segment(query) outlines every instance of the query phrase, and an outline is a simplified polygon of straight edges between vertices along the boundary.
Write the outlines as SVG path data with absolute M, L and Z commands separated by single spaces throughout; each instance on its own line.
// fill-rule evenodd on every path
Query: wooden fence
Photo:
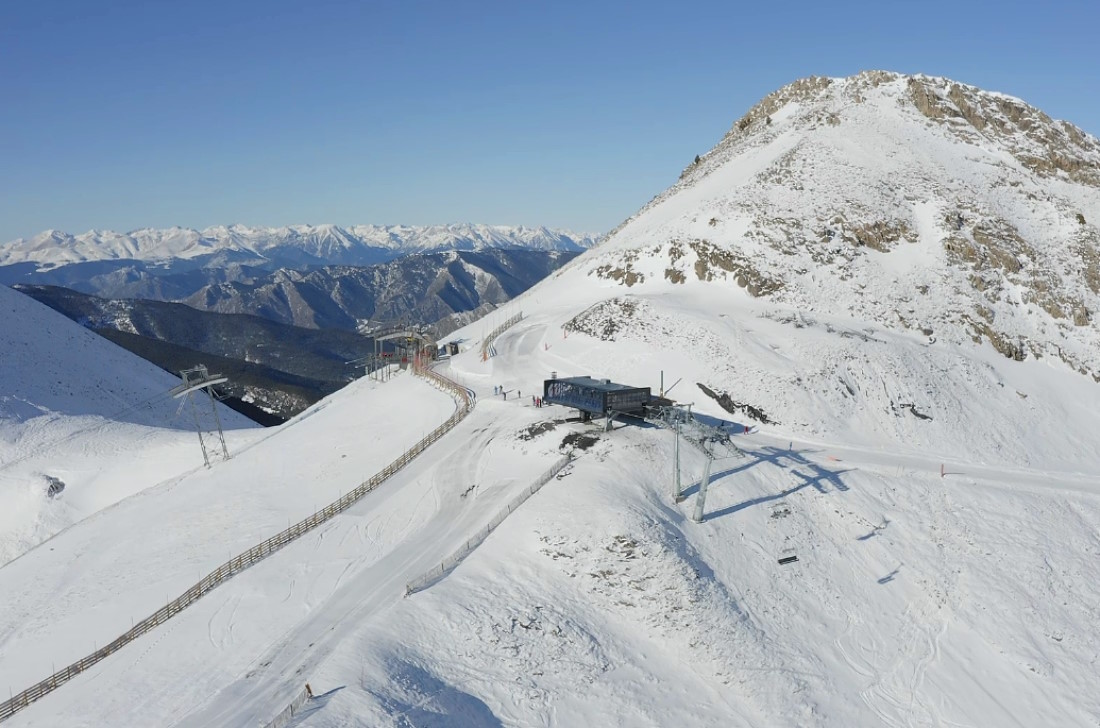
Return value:
M 415 367 L 414 372 L 455 397 L 460 406 L 450 418 L 371 478 L 326 507 L 224 563 L 176 598 L 103 647 L 0 703 L 0 723 L 48 694 L 131 642 L 169 620 L 221 584 L 344 511 L 379 486 L 457 425 L 473 409 L 473 402 L 466 388 L 439 374 L 425 368 Z
M 286 728 L 296 715 L 300 714 L 302 710 L 313 696 L 308 689 L 303 687 L 288 706 L 270 721 L 264 728 Z
M 523 313 L 521 311 L 511 317 L 501 324 L 488 334 L 482 342 L 481 351 L 481 357 L 482 361 L 495 356 L 496 352 L 494 344 L 496 338 L 502 334 L 503 332 L 523 319 Z
M 508 504 L 497 513 L 491 521 L 435 567 L 406 584 L 406 597 L 433 584 L 454 568 L 475 549 L 513 512 L 529 498 L 563 470 L 572 460 L 572 455 L 566 455 L 554 464 L 549 470 L 544 473 L 530 486 L 511 500 Z

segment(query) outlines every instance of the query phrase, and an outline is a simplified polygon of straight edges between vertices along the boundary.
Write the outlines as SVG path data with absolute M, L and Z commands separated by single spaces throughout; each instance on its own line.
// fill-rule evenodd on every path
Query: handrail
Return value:
M 413 368 L 414 373 L 453 395 L 460 405 L 452 416 L 383 469 L 351 491 L 322 509 L 222 564 L 180 595 L 103 647 L 0 703 L 0 723 L 51 692 L 131 642 L 165 622 L 226 581 L 342 512 L 379 486 L 462 421 L 475 406 L 466 388 L 448 378 L 417 364 Z

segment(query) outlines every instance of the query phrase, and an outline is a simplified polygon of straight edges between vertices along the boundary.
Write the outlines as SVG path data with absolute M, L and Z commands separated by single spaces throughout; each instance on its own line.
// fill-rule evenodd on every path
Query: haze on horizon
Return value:
M 870 68 L 936 75 L 1010 94 L 1095 134 L 1100 131 L 1100 98 L 1093 92 L 1100 54 L 1090 35 L 1100 13 L 1092 2 L 923 3 L 919 12 L 862 2 L 776 4 L 746 7 L 714 2 L 617 4 L 568 2 L 533 7 L 488 2 L 467 8 L 437 1 L 386 5 L 345 2 L 146 3 L 128 0 L 96 5 L 62 0 L 0 6 L 0 95 L 8 112 L 0 117 L 0 243 L 54 228 L 71 232 L 240 223 L 261 226 L 314 223 L 423 225 L 456 222 L 541 225 L 591 232 L 610 230 L 674 180 L 695 155 L 707 151 L 754 102 L 784 84 L 809 75 L 846 76 Z

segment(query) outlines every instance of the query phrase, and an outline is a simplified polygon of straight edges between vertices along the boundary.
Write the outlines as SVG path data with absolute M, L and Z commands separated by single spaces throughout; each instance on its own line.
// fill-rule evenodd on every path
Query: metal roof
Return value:
M 643 387 L 636 387 L 612 382 L 607 379 L 597 379 L 587 376 L 579 376 L 575 377 L 561 378 L 554 381 L 561 381 L 605 392 L 613 392 L 618 391 L 643 389 Z

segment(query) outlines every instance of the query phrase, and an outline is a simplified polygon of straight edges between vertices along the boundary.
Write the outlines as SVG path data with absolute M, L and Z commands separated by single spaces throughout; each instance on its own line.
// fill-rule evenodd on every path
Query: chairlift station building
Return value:
M 636 387 L 612 382 L 608 379 L 596 379 L 586 376 L 544 380 L 543 400 L 547 403 L 560 405 L 580 410 L 583 419 L 608 416 L 612 412 L 642 416 L 651 400 L 651 391 L 649 387 Z

